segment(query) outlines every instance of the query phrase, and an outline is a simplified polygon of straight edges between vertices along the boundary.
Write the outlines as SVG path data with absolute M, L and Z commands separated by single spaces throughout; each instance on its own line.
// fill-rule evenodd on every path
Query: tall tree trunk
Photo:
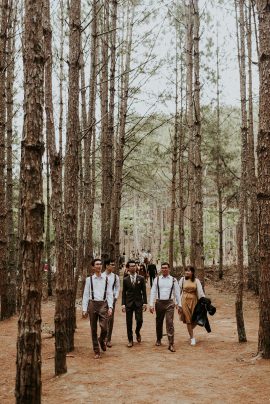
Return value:
M 60 0 L 60 18 L 61 22 L 60 35 L 60 55 L 59 78 L 59 123 L 58 127 L 59 139 L 59 146 L 60 168 L 60 182 L 61 212 L 63 208 L 62 204 L 63 202 L 63 92 L 64 70 L 64 1 Z
M 247 155 L 247 120 L 246 97 L 246 82 L 245 49 L 245 36 L 244 13 L 244 0 L 239 0 L 239 17 L 240 39 L 238 28 L 237 2 L 235 2 L 237 29 L 238 58 L 239 60 L 240 86 L 241 106 L 241 151 L 241 177 L 239 195 L 239 216 L 237 232 L 238 238 L 237 245 L 238 243 L 238 263 L 239 281 L 238 290 L 236 298 L 236 317 L 238 325 L 239 341 L 241 342 L 245 342 L 244 324 L 243 311 L 242 307 L 243 305 L 242 301 L 243 293 L 243 284 L 242 275 L 244 264 L 243 245 L 244 223 L 246 200 L 246 173 L 247 161 L 246 163 Z
M 183 268 L 187 267 L 186 266 L 185 236 L 184 218 L 186 207 L 186 203 L 184 203 L 184 172 L 185 164 L 184 166 L 185 135 L 183 124 L 183 91 L 184 79 L 183 59 L 181 55 L 180 68 L 180 107 L 179 130 L 179 153 L 178 164 L 179 186 L 178 191 L 179 197 L 179 221 L 178 225 L 179 233 L 179 240 L 182 263 Z M 182 37 L 181 40 L 181 47 L 180 51 L 182 51 Z
M 194 180 L 195 176 L 194 161 L 194 150 L 193 115 L 194 117 L 193 108 L 193 29 L 192 6 L 192 0 L 189 0 L 188 4 L 186 7 L 186 77 L 186 88 L 187 110 L 187 121 L 188 143 L 188 180 L 189 196 L 190 212 L 194 210 L 193 208 L 195 204 L 195 197 Z M 196 221 L 194 216 L 190 213 L 190 261 L 191 265 L 195 265 L 195 255 L 196 251 L 195 247 L 196 231 Z
M 237 246 L 238 268 L 238 282 L 236 298 L 235 306 L 236 312 L 236 317 L 238 337 L 239 342 L 247 342 L 246 336 L 244 320 L 243 311 L 243 298 L 244 276 L 243 253 L 243 223 L 244 219 L 240 212 L 240 217 L 237 226 Z
M 64 253 L 62 219 L 62 174 L 61 151 L 57 152 L 56 146 L 55 131 L 53 115 L 52 80 L 52 35 L 50 19 L 50 2 L 47 0 L 44 3 L 44 11 L 43 15 L 44 41 L 46 58 L 45 71 L 45 80 L 46 84 L 45 89 L 46 128 L 48 145 L 50 166 L 52 191 L 51 198 L 52 218 L 55 231 L 55 247 L 56 281 L 56 301 L 54 323 L 55 321 L 55 374 L 66 373 L 66 357 L 67 345 L 66 330 L 65 326 L 66 322 L 66 306 L 65 299 L 67 295 L 67 279 L 64 266 Z
M 248 260 L 249 264 L 248 277 L 248 287 L 257 294 L 259 293 L 258 286 L 259 268 L 258 245 L 258 226 L 257 181 L 255 169 L 254 140 L 253 109 L 253 99 L 252 76 L 252 26 L 251 22 L 252 18 L 252 7 L 251 0 L 249 0 L 248 15 L 246 18 L 247 24 L 247 39 L 248 61 L 248 122 L 247 145 L 247 189 L 249 190 L 248 207 L 248 227 L 247 231 L 248 245 Z
M 109 0 L 103 0 L 103 6 L 101 22 L 102 31 L 101 40 L 101 64 L 100 87 L 101 109 L 101 150 L 102 172 L 101 208 L 101 257 L 104 259 L 109 257 L 110 251 L 110 240 L 111 218 L 111 207 L 112 183 L 112 150 L 113 144 L 112 133 L 109 133 L 108 86 L 109 49 Z
M 217 144 L 216 167 L 216 180 L 218 199 L 218 220 L 219 224 L 218 228 L 219 240 L 219 279 L 223 278 L 223 235 L 223 214 L 222 197 L 223 191 L 221 181 L 221 155 L 220 142 L 221 138 L 220 117 L 220 87 L 219 82 L 220 78 L 219 73 L 219 51 L 218 34 L 217 34 L 216 67 L 216 81 L 217 99 L 217 103 L 216 107 L 217 111 Z
M 98 8 L 100 3 L 99 0 L 93 0 L 92 13 L 91 40 L 91 57 L 90 72 L 89 95 L 88 127 L 84 135 L 84 165 L 85 169 L 84 184 L 85 189 L 84 194 L 85 202 L 84 200 L 85 210 L 85 257 L 86 269 L 84 269 L 83 278 L 85 278 L 90 271 L 91 267 L 91 262 L 93 258 L 93 217 L 95 193 L 95 146 L 94 142 L 96 127 L 96 106 L 97 84 L 98 47 Z
M 67 277 L 67 305 L 65 309 L 67 310 L 66 321 L 67 343 L 67 352 L 72 351 L 74 347 L 75 318 L 74 291 L 74 268 L 76 264 L 77 244 L 78 206 L 78 178 L 79 172 L 78 149 L 79 127 L 79 83 L 80 71 L 81 29 L 80 24 L 81 4 L 81 0 L 73 0 L 70 2 L 69 21 L 69 83 L 68 106 L 67 129 L 66 151 L 65 162 L 64 189 L 64 257 L 65 273 Z
M 134 19 L 135 5 L 131 5 L 131 12 L 128 8 L 127 16 L 128 20 L 127 35 L 125 43 L 126 47 L 126 57 L 121 78 L 121 93 L 120 97 L 119 124 L 119 132 L 118 141 L 116 149 L 115 172 L 115 180 L 113 194 L 114 199 L 113 203 L 115 207 L 113 220 L 112 221 L 112 242 L 114 246 L 114 252 L 115 250 L 114 258 L 118 269 L 118 265 L 120 256 L 120 221 L 121 203 L 122 195 L 123 177 L 124 155 L 124 151 L 126 139 L 126 122 L 128 102 L 129 92 L 130 62 L 131 63 L 132 38 Z
M 199 13 L 198 0 L 193 0 L 194 24 L 194 99 L 194 176 L 194 190 L 195 195 L 192 216 L 194 216 L 196 221 L 196 229 L 194 229 L 195 240 L 194 238 L 191 243 L 195 243 L 195 266 L 199 278 L 204 284 L 204 256 L 203 233 L 203 206 L 202 183 L 202 171 L 201 148 L 201 118 L 200 95 L 200 52 L 199 48 L 200 34 L 200 18 Z
M 177 172 L 178 150 L 179 123 L 179 95 L 178 90 L 179 92 L 178 85 L 179 87 L 178 78 L 178 45 L 177 41 L 178 31 L 176 27 L 176 34 L 175 57 L 175 119 L 173 140 L 171 141 L 172 145 L 172 170 L 171 193 L 171 204 L 170 221 L 169 244 L 169 260 L 170 268 L 173 269 L 174 259 L 174 233 L 175 227 L 176 205 L 176 178 Z
M 44 212 L 42 178 L 42 155 L 44 150 L 43 139 L 43 105 L 44 65 L 42 17 L 43 0 L 25 0 L 24 35 L 24 80 L 25 84 L 24 103 L 24 136 L 22 144 L 23 152 L 22 181 L 21 194 L 22 206 L 23 236 L 21 241 L 22 255 L 22 269 L 23 273 L 22 286 L 22 302 L 18 325 L 16 391 L 16 403 L 41 403 L 41 326 L 42 264 L 43 240 Z
M 260 220 L 259 225 L 259 248 L 260 266 L 259 289 L 260 314 L 259 325 L 259 338 L 258 349 L 266 359 L 270 359 L 270 270 L 269 272 L 270 264 L 269 234 L 270 222 L 270 129 L 270 112 L 269 108 L 270 102 L 270 46 L 269 37 L 270 15 L 270 0 L 265 1 L 257 0 L 257 7 L 259 15 L 259 51 L 260 55 L 259 62 L 260 84 L 259 115 L 259 131 L 257 152 L 258 158 L 258 194 L 259 216 Z
M 7 217 L 7 226 L 8 256 L 7 260 L 8 264 L 9 281 L 8 290 L 8 313 L 11 317 L 16 311 L 16 260 L 15 247 L 16 239 L 15 241 L 14 218 L 13 211 L 14 203 L 13 180 L 13 157 L 12 153 L 13 135 L 13 118 L 14 110 L 13 106 L 14 92 L 14 79 L 15 57 L 15 40 L 16 36 L 15 35 L 17 23 L 17 3 L 13 5 L 13 1 L 10 2 L 8 38 L 7 53 L 7 75 L 6 88 L 7 110 L 7 121 L 6 132 L 7 138 L 6 142 L 7 154 L 6 158 L 7 166 L 6 195 Z
M 7 268 L 7 218 L 6 195 L 5 172 L 6 168 L 5 151 L 6 114 L 6 66 L 7 60 L 6 56 L 7 50 L 8 14 L 9 9 L 8 4 L 8 0 L 3 0 L 1 9 L 0 43 L 0 288 L 1 306 L 0 319 L 2 320 L 8 317 L 8 306 L 7 289 L 8 285 Z
M 49 160 L 49 156 L 48 133 L 46 133 L 46 225 L 45 248 L 46 253 L 47 273 L 47 296 L 52 296 L 51 262 L 51 242 L 50 238 L 51 226 L 51 218 L 50 195 L 50 177 Z

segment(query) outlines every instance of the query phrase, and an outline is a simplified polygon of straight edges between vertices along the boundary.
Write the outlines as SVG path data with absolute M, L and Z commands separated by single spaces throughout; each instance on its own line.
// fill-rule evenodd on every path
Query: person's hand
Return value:
M 112 308 L 109 308 L 108 311 L 108 316 L 110 317 L 112 314 Z
M 125 305 L 122 305 L 122 312 L 125 313 L 126 311 Z
M 153 306 L 150 306 L 150 313 L 153 314 L 155 310 Z
M 147 304 L 143 304 L 143 311 L 145 312 L 147 309 Z
M 83 319 L 87 318 L 88 314 L 87 311 L 83 311 L 82 314 L 82 318 L 85 318 Z

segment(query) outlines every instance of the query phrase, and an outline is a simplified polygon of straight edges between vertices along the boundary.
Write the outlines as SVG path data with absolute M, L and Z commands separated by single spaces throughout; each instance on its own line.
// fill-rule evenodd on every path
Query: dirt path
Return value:
M 197 347 L 189 346 L 186 328 L 176 318 L 175 325 L 176 332 L 175 343 L 177 353 L 172 353 L 167 350 L 167 339 L 163 337 L 163 346 L 155 348 L 155 317 L 148 312 L 145 314 L 142 335 L 143 342 L 130 349 L 126 347 L 126 338 L 125 319 L 118 302 L 113 338 L 113 347 L 104 354 L 101 360 L 94 360 L 90 341 L 88 320 L 79 319 L 76 335 L 76 349 L 68 359 L 68 373 L 60 377 L 54 377 L 54 340 L 43 334 L 43 404 L 73 403 L 77 404 L 94 403 L 165 403 L 265 403 L 270 402 L 270 361 L 252 361 L 256 350 L 258 323 L 257 304 L 250 294 L 245 303 L 245 317 L 248 340 L 247 344 L 238 344 L 234 314 L 234 296 L 222 293 L 208 285 L 207 292 L 217 309 L 216 315 L 210 319 L 212 330 L 211 334 L 200 328 L 196 328 Z M 17 318 L 0 323 L 0 343 L 2 348 L 0 352 L 0 403 L 14 403 L 14 383 L 16 350 Z M 54 304 L 50 302 L 43 305 L 43 321 L 52 324 Z

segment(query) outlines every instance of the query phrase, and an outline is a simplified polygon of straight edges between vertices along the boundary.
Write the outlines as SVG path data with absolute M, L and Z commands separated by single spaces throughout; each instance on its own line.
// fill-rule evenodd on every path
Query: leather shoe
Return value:
M 102 356 L 98 353 L 97 352 L 94 356 L 94 359 L 100 359 L 101 357 Z
M 170 350 L 172 352 L 176 352 L 176 349 L 175 351 L 174 345 L 169 345 L 168 350 Z
M 161 346 L 161 341 L 159 340 L 157 340 L 155 344 L 157 346 Z
M 137 334 L 136 337 L 138 343 L 141 343 L 141 335 L 139 334 Z
M 106 346 L 105 342 L 100 340 L 100 338 L 98 338 L 99 343 L 102 350 L 105 351 L 106 351 Z
M 129 348 L 133 346 L 133 341 L 129 341 L 127 345 L 128 348 L 129 346 Z
M 111 341 L 107 341 L 107 345 L 106 343 L 107 347 L 111 348 L 112 346 L 112 345 Z

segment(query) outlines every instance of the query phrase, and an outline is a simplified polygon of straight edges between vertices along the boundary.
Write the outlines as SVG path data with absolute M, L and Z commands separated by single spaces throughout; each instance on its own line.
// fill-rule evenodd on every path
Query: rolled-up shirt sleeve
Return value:
M 150 306 L 153 307 L 156 296 L 157 290 L 157 278 L 155 278 L 151 289 L 150 300 Z
M 120 291 L 120 280 L 118 275 L 116 275 L 116 280 L 114 294 L 115 292 L 115 298 L 118 299 Z
M 180 290 L 178 282 L 175 279 L 174 284 L 174 294 L 175 300 L 177 305 L 181 307 L 180 294 Z
M 113 303 L 114 299 L 112 290 L 110 289 L 112 288 L 107 288 L 107 294 L 106 292 L 107 297 L 106 295 L 108 305 L 110 309 L 111 308 L 112 310 L 113 306 Z
M 84 290 L 83 296 L 82 307 L 83 312 L 86 312 L 88 307 L 88 303 L 90 298 L 90 277 L 87 277 L 86 280 Z

